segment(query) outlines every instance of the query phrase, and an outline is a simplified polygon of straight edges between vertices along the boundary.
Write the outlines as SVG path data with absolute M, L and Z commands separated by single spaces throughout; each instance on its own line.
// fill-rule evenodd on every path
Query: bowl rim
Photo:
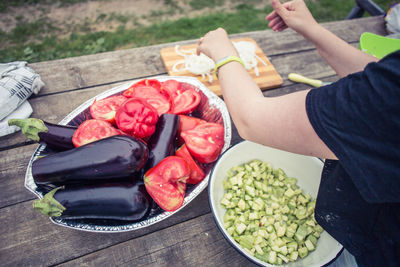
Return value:
M 240 246 L 239 244 L 231 240 L 231 238 L 222 225 L 219 224 L 218 219 L 216 215 L 215 209 L 216 209 L 213 203 L 211 196 L 212 195 L 211 191 L 212 187 L 211 184 L 213 180 L 215 169 L 219 163 L 217 162 L 216 163 L 211 170 L 209 174 L 208 187 L 208 198 L 212 216 L 214 220 L 216 225 L 224 237 L 233 248 L 240 254 L 245 257 L 253 263 L 259 266 L 286 266 L 284 265 L 275 265 L 259 260 L 245 252 Z M 327 262 L 319 266 L 323 267 L 327 266 L 334 262 L 341 255 L 345 248 L 339 243 L 341 247 L 337 254 L 330 260 Z M 257 143 L 245 140 L 243 140 L 231 146 L 227 149 L 219 156 L 218 161 L 224 156 L 224 154 L 229 152 L 233 148 L 238 145 L 243 145 L 243 143 Z M 319 158 L 318 159 L 323 162 L 323 160 Z M 268 147 L 270 146 L 265 146 Z

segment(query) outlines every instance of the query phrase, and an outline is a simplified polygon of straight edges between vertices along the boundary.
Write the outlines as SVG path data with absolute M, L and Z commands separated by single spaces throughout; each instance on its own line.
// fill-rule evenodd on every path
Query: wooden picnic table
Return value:
M 38 145 L 27 139 L 19 132 L 0 138 L 0 266 L 27 266 L 60 265 L 65 266 L 94 265 L 119 266 L 123 265 L 136 266 L 146 265 L 159 266 L 250 266 L 253 264 L 230 246 L 219 231 L 210 212 L 207 189 L 182 210 L 170 217 L 154 225 L 133 231 L 118 233 L 100 233 L 86 232 L 55 225 L 46 217 L 33 210 L 32 203 L 36 196 L 24 187 L 25 174 L 28 162 Z M 46 85 L 37 96 L 33 96 L 29 99 L 34 111 L 31 117 L 40 118 L 49 122 L 57 123 L 83 102 L 106 90 L 136 79 L 168 74 L 160 58 L 160 49 L 177 44 L 191 44 L 198 40 L 189 40 L 175 43 L 163 44 L 51 61 L 29 64 L 39 74 Z M 290 71 L 326 81 L 334 81 L 338 79 L 333 70 L 324 62 L 310 42 L 290 30 L 279 33 L 266 30 L 232 35 L 232 38 L 250 37 L 254 39 L 269 58 L 284 81 L 279 88 L 263 91 L 267 98 L 306 89 L 307 85 L 293 83 L 286 78 Z M 346 41 L 357 47 L 361 33 L 369 31 L 386 36 L 383 17 L 370 17 L 353 20 L 331 22 L 322 24 Z M 242 140 L 233 125 L 231 145 L 235 144 Z

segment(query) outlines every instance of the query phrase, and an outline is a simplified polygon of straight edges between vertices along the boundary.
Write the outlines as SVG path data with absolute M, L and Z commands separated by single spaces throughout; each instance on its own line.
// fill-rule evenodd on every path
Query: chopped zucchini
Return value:
M 316 248 L 318 238 L 323 230 L 317 223 L 314 217 L 315 202 L 309 194 L 305 194 L 298 186 L 296 178 L 288 177 L 282 169 L 273 169 L 270 164 L 256 159 L 248 163 L 231 168 L 223 182 L 225 193 L 220 202 L 222 206 L 226 211 L 223 217 L 225 229 L 245 251 L 263 261 L 277 265 L 290 262 L 305 257 Z

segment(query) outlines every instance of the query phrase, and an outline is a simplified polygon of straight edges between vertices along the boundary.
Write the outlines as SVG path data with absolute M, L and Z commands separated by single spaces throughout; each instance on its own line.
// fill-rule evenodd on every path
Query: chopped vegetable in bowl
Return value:
M 323 231 L 322 227 L 318 225 L 314 218 L 315 199 L 314 201 L 309 194 L 304 194 L 297 184 L 297 178 L 288 177 L 282 169 L 274 169 L 269 163 L 258 160 L 253 161 L 231 168 L 223 182 L 225 193 L 220 202 L 226 211 L 223 217 L 224 227 L 229 235 L 248 253 L 265 262 L 278 265 L 306 257 L 309 253 L 315 250 L 320 235 Z
M 308 232 L 313 220 L 312 216 L 301 219 L 297 219 L 295 210 L 287 213 L 283 212 L 286 208 L 279 201 L 287 205 L 291 209 L 289 204 L 291 199 L 295 200 L 296 207 L 304 206 L 305 210 L 299 209 L 298 215 L 304 212 L 307 216 L 307 205 L 313 210 L 313 199 L 317 197 L 323 169 L 323 161 L 317 158 L 284 151 L 245 140 L 232 146 L 221 155 L 211 171 L 208 187 L 210 208 L 217 227 L 228 243 L 242 255 L 252 262 L 260 266 L 274 266 L 281 262 L 283 266 L 298 267 L 317 267 L 324 266 L 335 260 L 343 250 L 343 246 L 325 231 L 318 227 L 312 233 L 307 233 L 303 240 L 304 244 L 308 238 L 312 243 L 312 237 L 307 238 L 311 234 L 316 236 L 320 233 L 315 250 L 310 253 L 307 248 L 308 256 L 301 258 L 299 253 L 296 261 L 285 262 L 279 254 L 289 259 L 294 249 L 289 253 L 289 243 L 293 242 L 297 243 L 296 234 L 300 225 L 305 224 Z M 233 226 L 236 233 L 236 224 L 244 223 L 246 228 L 239 236 L 250 235 L 251 249 L 241 246 L 234 236 L 227 231 Z M 245 203 L 243 212 L 237 205 L 229 212 L 225 207 L 228 203 L 221 205 L 221 201 L 228 192 L 233 196 L 227 201 L 234 203 L 242 199 Z M 276 263 L 272 264 L 257 257 L 255 245 L 259 245 L 264 254 L 264 257 L 269 259 L 269 252 L 272 251 L 272 260 L 276 252 Z M 293 237 L 286 236 L 290 225 L 287 220 L 299 220 Z M 285 181 L 293 183 L 289 187 L 296 193 L 291 198 L 284 195 L 289 188 L 285 185 Z M 278 229 L 285 230 L 285 235 L 278 237 Z M 286 223 L 286 228 L 279 224 L 274 225 L 276 221 Z M 267 208 L 272 208 L 272 215 L 267 215 Z M 282 254 L 281 249 L 284 253 L 285 245 L 289 255 Z M 237 181 L 237 184 L 231 183 L 230 178 Z M 279 241 L 273 248 L 272 241 Z M 234 217 L 229 223 L 226 217 Z M 258 198 L 262 200 L 264 206 L 260 209 L 261 203 Z M 279 203 L 279 208 L 272 204 L 274 202 Z M 263 188 L 272 191 L 264 193 Z M 250 163 L 256 159 L 258 164 Z M 295 190 L 302 189 L 301 194 Z M 284 244 L 279 243 L 280 238 Z M 244 172 L 242 176 L 237 174 Z M 239 167 L 240 171 L 234 170 Z M 322 203 L 316 202 L 317 206 Z M 229 190 L 228 186 L 233 186 Z M 267 227 L 270 222 L 271 227 Z M 272 231 L 268 232 L 267 228 Z

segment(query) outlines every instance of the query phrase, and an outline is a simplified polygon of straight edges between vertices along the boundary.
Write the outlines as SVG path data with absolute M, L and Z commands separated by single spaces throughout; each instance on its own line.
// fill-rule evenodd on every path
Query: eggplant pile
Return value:
M 159 117 L 156 131 L 146 145 L 142 140 L 126 135 L 117 135 L 106 138 L 75 148 L 57 150 L 63 150 L 35 160 L 32 164 L 32 175 L 35 182 L 40 188 L 54 188 L 41 199 L 34 201 L 34 209 L 47 216 L 64 219 L 107 219 L 129 221 L 137 221 L 142 220 L 148 216 L 154 206 L 153 200 L 147 192 L 143 182 L 143 175 L 146 170 L 154 166 L 165 157 L 173 154 L 176 148 L 176 137 L 179 126 L 179 116 L 172 114 L 164 114 Z M 54 128 L 50 128 L 51 138 L 39 140 L 47 144 L 46 140 L 54 140 L 58 138 Z M 60 138 L 68 132 L 63 127 L 58 133 Z

